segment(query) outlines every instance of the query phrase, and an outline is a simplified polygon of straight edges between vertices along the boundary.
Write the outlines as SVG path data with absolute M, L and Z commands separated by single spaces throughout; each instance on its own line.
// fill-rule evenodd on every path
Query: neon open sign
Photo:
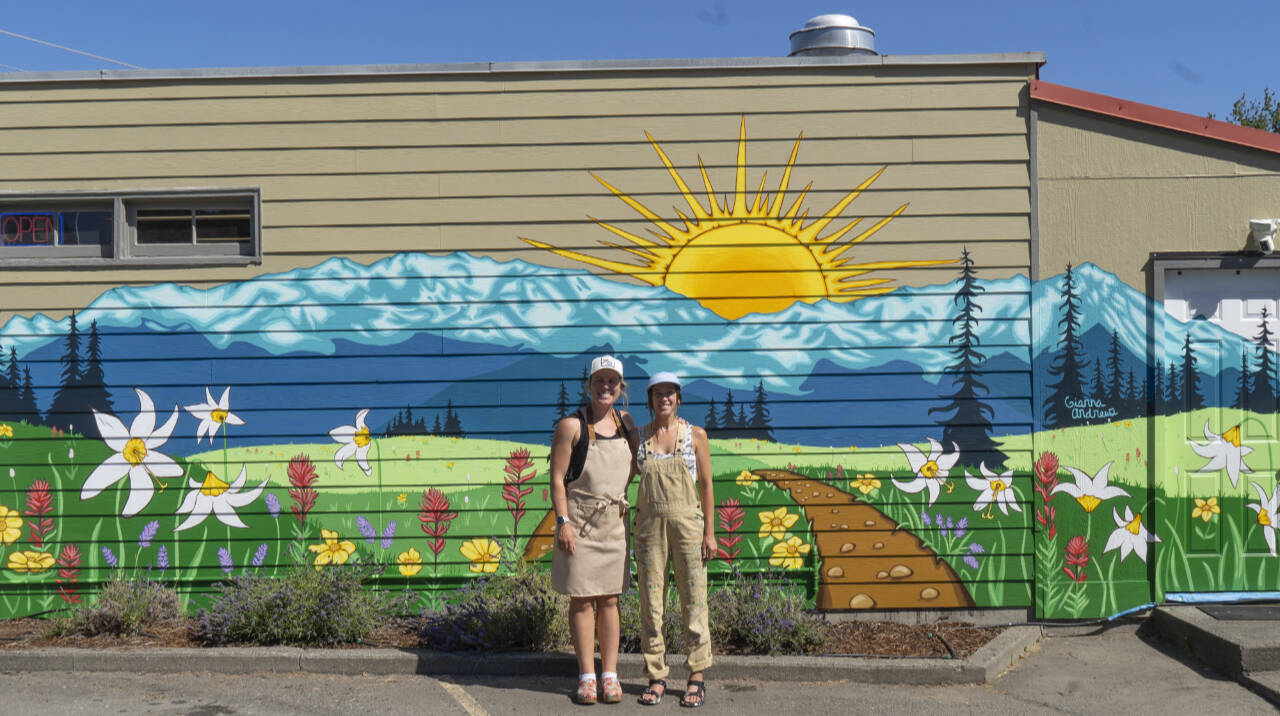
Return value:
M 58 243 L 60 216 L 55 213 L 2 213 L 0 217 L 0 244 L 7 246 L 52 246 Z

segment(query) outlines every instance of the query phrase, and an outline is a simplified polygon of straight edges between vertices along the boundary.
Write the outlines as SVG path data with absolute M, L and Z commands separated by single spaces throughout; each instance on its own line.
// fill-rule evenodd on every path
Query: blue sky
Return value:
M 887 2 L 673 0 L 571 2 L 564 0 L 461 2 L 395 0 L 294 2 L 276 0 L 201 2 L 158 0 L 4 2 L 0 28 L 151 69 L 165 68 L 458 62 L 786 56 L 789 34 L 811 16 L 831 12 L 848 13 L 875 30 L 881 54 L 936 54 L 1044 51 L 1048 60 L 1040 75 L 1044 80 L 1201 115 L 1211 111 L 1222 117 L 1243 91 L 1258 97 L 1266 86 L 1280 89 L 1280 44 L 1274 37 L 1280 22 L 1280 1 L 1250 0 L 1212 4 L 1182 0 L 1038 1 L 1030 0 Z M 0 35 L 0 71 L 93 70 L 120 66 Z

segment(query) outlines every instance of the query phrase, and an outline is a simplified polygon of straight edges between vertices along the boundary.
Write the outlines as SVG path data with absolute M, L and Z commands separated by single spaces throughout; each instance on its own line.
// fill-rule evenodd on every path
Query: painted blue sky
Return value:
M 828 0 L 784 3 L 773 0 L 654 0 L 643 2 L 545 0 L 541 2 L 500 0 L 478 3 L 384 0 L 374 3 L 327 0 L 269 2 L 234 0 L 207 3 L 137 0 L 114 3 L 70 0 L 40 3 L 6 3 L 0 28 L 150 69 L 166 68 L 512 61 L 785 56 L 789 34 L 814 15 L 832 12 L 850 14 L 877 33 L 877 47 L 883 54 L 935 54 L 1043 51 L 1049 61 L 1040 74 L 1044 80 L 1200 115 L 1211 112 L 1223 117 L 1243 91 L 1258 97 L 1269 84 L 1280 89 L 1273 70 L 1280 62 L 1280 47 L 1269 28 L 1280 26 L 1280 2 L 1238 2 L 1211 6 L 1187 0 L 1036 2 L 1021 0 L 832 3 Z M 120 66 L 0 34 L 0 71 L 97 70 Z

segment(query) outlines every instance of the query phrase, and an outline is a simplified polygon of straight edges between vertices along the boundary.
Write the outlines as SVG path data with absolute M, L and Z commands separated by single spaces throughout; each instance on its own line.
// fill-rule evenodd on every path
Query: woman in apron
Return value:
M 642 622 L 642 646 L 649 685 L 640 698 L 640 704 L 657 705 L 666 691 L 667 666 L 662 630 L 668 563 L 673 564 L 682 610 L 682 621 L 688 654 L 684 667 L 690 672 L 686 689 L 680 702 L 683 707 L 701 707 L 706 699 L 704 671 L 712 665 L 707 600 L 707 562 L 717 553 L 713 524 L 705 516 L 712 514 L 714 500 L 707 433 L 677 416 L 681 400 L 680 379 L 672 372 L 658 372 L 648 383 L 648 404 L 653 420 L 647 425 L 635 460 L 640 473 L 635 530 L 638 585 Z
M 631 419 L 614 405 L 625 392 L 622 363 L 612 356 L 599 356 L 591 364 L 587 386 L 591 402 L 583 410 L 558 422 L 553 438 L 551 453 L 551 493 L 557 520 L 552 572 L 553 589 L 570 597 L 570 629 L 580 673 L 575 702 L 593 705 L 598 699 L 594 656 L 597 637 L 601 656 L 600 699 L 607 703 L 621 702 L 622 691 L 617 672 L 620 632 L 618 596 L 628 585 L 627 552 L 627 487 L 633 472 L 633 451 L 623 428 Z M 590 441 L 579 476 L 567 475 L 575 446 L 581 441 Z

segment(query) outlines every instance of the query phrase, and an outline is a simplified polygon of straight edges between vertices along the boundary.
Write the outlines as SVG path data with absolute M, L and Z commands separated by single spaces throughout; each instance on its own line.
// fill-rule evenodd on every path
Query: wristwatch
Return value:
M 569 518 L 566 516 L 556 516 L 556 524 L 557 528 L 561 526 L 570 522 Z

